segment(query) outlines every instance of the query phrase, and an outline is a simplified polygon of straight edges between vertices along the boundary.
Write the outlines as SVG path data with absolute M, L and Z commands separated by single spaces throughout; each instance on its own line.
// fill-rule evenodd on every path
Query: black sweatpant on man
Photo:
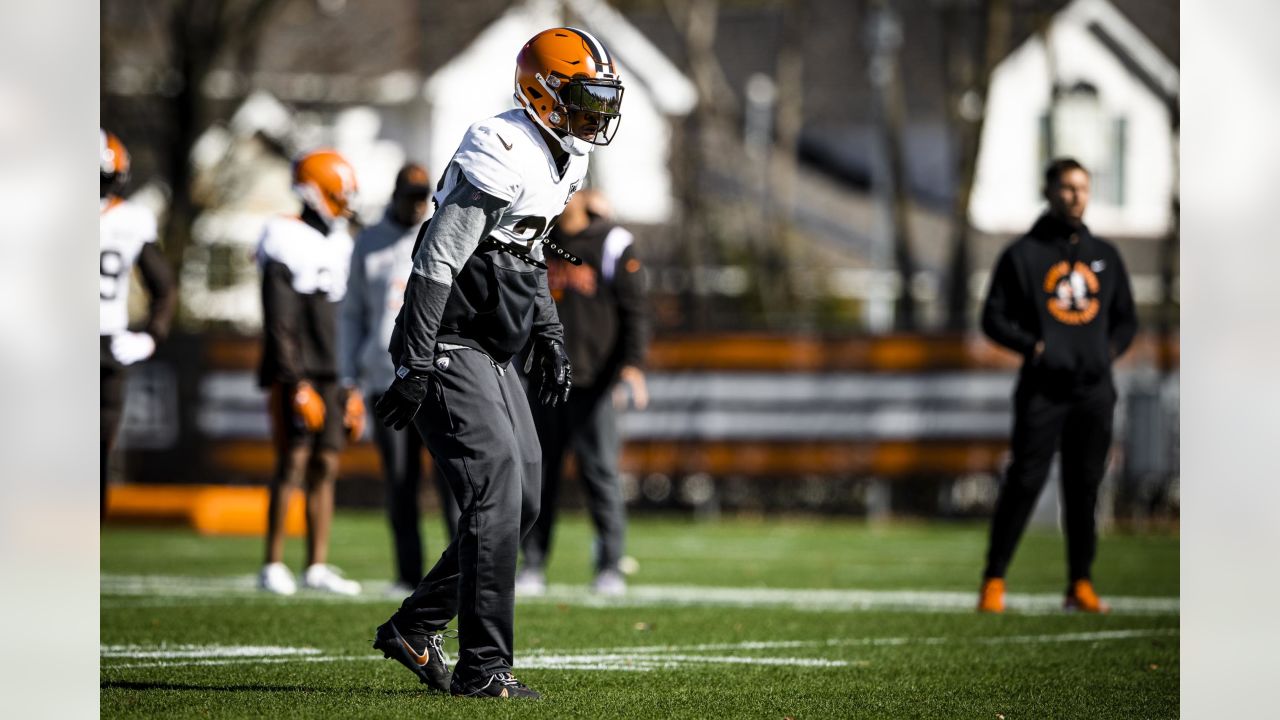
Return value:
M 465 348 L 437 353 L 430 393 L 413 421 L 431 452 L 439 472 L 448 480 L 461 510 L 458 530 L 443 554 L 391 619 L 403 634 L 424 634 L 443 631 L 456 614 L 460 647 L 457 668 L 473 675 L 462 679 L 468 682 L 511 669 L 513 661 L 514 585 L 519 544 L 539 512 L 541 453 L 527 398 L 512 363 L 497 364 L 481 351 Z
M 109 345 L 110 336 L 102 336 L 102 350 L 100 384 L 100 517 L 105 518 L 107 503 L 109 467 L 110 456 L 115 444 L 123 416 L 123 409 L 125 397 L 125 368 L 110 355 Z
M 422 440 L 416 429 L 395 430 L 375 421 L 371 426 L 374 441 L 378 449 L 387 483 L 386 504 L 391 527 L 396 558 L 396 579 L 408 587 L 416 586 L 423 576 L 423 547 L 420 529 L 419 491 L 422 474 Z M 460 512 L 447 479 L 438 470 L 433 476 L 446 527 L 446 537 L 450 539 L 455 536 Z M 371 396 L 369 406 L 375 406 L 382 397 L 380 393 Z
M 984 577 L 1004 577 L 1017 545 L 1047 479 L 1055 450 L 1061 453 L 1061 493 L 1066 531 L 1069 581 L 1089 579 L 1096 548 L 1095 506 L 1098 488 L 1105 470 L 1107 454 L 1111 443 L 1116 392 L 1110 379 L 1086 387 L 1064 391 L 1060 388 L 1047 387 L 1024 374 L 1015 393 L 1012 461 L 1007 471 L 994 514 Z
M 566 450 L 572 449 L 577 461 L 578 471 L 587 494 L 587 505 L 597 532 L 595 552 L 596 571 L 617 570 L 623 551 L 626 523 L 625 506 L 618 475 L 620 444 L 616 414 L 609 388 L 573 388 L 567 403 L 552 407 L 538 406 L 535 410 L 535 421 L 540 435 L 543 463 L 541 512 L 523 544 L 525 567 L 541 571 L 545 566 L 551 545 Z

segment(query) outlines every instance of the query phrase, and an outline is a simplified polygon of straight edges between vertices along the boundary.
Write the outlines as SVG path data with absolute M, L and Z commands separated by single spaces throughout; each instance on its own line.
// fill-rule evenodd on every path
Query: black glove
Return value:
M 561 402 L 567 402 L 572 384 L 572 370 L 570 362 L 561 342 L 552 340 L 539 342 L 535 347 L 539 383 L 538 398 L 543 405 L 553 407 Z
M 405 428 L 413 420 L 427 396 L 430 379 L 430 373 L 417 373 L 401 366 L 397 371 L 397 377 L 379 400 L 374 409 L 376 417 L 386 426 L 398 430 Z

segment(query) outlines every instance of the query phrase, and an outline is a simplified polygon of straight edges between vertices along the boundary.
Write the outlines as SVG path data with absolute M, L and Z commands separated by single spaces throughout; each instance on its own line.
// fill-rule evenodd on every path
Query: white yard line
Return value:
M 101 651 L 101 658 L 152 658 L 157 659 L 247 657 L 260 657 L 306 655 L 317 655 L 322 653 L 319 649 L 275 646 L 230 646 L 208 645 L 163 645 L 157 646 L 121 645 L 102 646 Z
M 857 646 L 888 646 L 954 644 L 1042 644 L 1113 641 L 1178 635 L 1177 629 L 1129 629 L 1091 632 L 997 636 L 831 638 L 826 640 L 754 641 L 673 646 L 647 646 L 568 650 L 532 650 L 520 656 L 516 669 L 550 669 L 596 671 L 647 671 L 679 668 L 691 665 L 741 665 L 837 668 L 863 666 L 867 661 L 818 657 L 776 657 L 751 651 L 809 648 L 818 649 Z M 316 648 L 271 646 L 114 645 L 101 647 L 101 657 L 105 660 L 143 660 L 139 662 L 103 662 L 103 670 L 216 666 L 250 664 L 278 664 L 294 662 L 334 662 L 382 660 L 377 654 L 358 655 L 326 654 Z M 733 650 L 744 650 L 751 654 L 723 654 Z M 696 654 L 715 651 L 720 654 Z
M 590 594 L 584 586 L 553 584 L 545 596 L 519 599 L 521 603 L 569 605 L 583 607 L 640 607 L 695 606 L 782 608 L 805 611 L 891 610 L 912 612 L 973 612 L 977 592 L 897 590 L 863 590 L 756 588 L 632 584 L 623 597 L 607 598 Z M 102 575 L 100 589 L 104 599 L 138 598 L 138 604 L 179 605 L 188 602 L 216 602 L 229 598 L 255 598 L 281 602 L 394 603 L 385 593 L 387 582 L 365 581 L 366 593 L 353 598 L 305 591 L 288 598 L 266 595 L 255 588 L 253 576 L 195 577 L 164 575 Z M 1106 596 L 1115 614 L 1178 614 L 1180 606 L 1178 597 Z M 1061 612 L 1062 597 L 1057 594 L 1014 594 L 1006 596 L 1009 610 L 1031 614 Z

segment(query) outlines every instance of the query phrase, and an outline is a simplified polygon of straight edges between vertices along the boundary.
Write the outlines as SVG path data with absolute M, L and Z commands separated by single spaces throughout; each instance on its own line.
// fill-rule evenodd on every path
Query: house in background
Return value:
M 1178 143 L 1170 122 L 1177 101 L 1178 5 L 1149 0 L 1045 0 L 1010 3 L 1010 51 L 1000 62 L 990 90 L 970 221 L 977 229 L 971 245 L 971 303 L 975 312 L 985 290 L 987 274 L 1002 246 L 1027 229 L 1045 204 L 1040 194 L 1042 170 L 1050 154 L 1075 154 L 1094 171 L 1097 192 L 1088 219 L 1100 234 L 1118 242 L 1129 264 L 1140 306 L 1150 309 L 1161 299 L 1160 272 L 1167 247 L 1158 242 L 1168 232 Z M 889 237 L 876 196 L 876 179 L 885 161 L 871 77 L 869 28 L 875 23 L 870 2 L 811 0 L 803 4 L 803 126 L 799 140 L 799 197 L 792 221 L 811 241 L 842 249 L 834 274 L 858 281 L 829 285 L 857 301 L 870 301 L 892 269 L 873 258 L 888 256 Z M 904 86 L 903 169 L 909 200 L 908 224 L 917 272 L 912 284 L 927 329 L 943 316 L 941 286 L 950 265 L 950 211 L 956 189 L 954 134 L 948 109 L 949 49 L 957 37 L 982 38 L 981 4 L 896 0 L 890 4 L 900 33 L 897 60 Z M 743 107 L 752 75 L 776 73 L 783 13 L 777 5 L 745 3 L 721 8 L 716 24 L 715 55 L 727 85 Z M 632 20 L 673 57 L 682 58 L 681 32 L 666 11 L 649 9 L 632 13 Z M 1052 113 L 1049 57 L 1061 91 Z M 1047 55 L 1038 29 L 1044 25 L 1053 51 Z M 742 194 L 730 186 L 724 194 Z
M 357 207 L 366 222 L 376 222 L 389 198 L 395 173 L 406 160 L 425 162 L 433 176 L 443 171 L 467 126 L 514 107 L 514 60 L 522 44 L 543 28 L 573 23 L 600 37 L 617 59 L 626 89 L 621 131 L 611 146 L 594 157 L 588 182 L 608 193 L 619 220 L 644 226 L 668 223 L 674 208 L 669 163 L 673 119 L 690 112 L 697 99 L 691 82 L 619 13 L 601 0 L 523 0 L 515 3 L 486 0 L 469 3 L 470 13 L 448 8 L 432 10 L 410 0 L 384 0 L 327 6 L 295 0 L 284 4 L 262 32 L 269 40 L 256 52 L 252 71 L 239 70 L 230 57 L 211 70 L 201 90 L 222 117 L 205 130 L 191 150 L 195 190 L 203 208 L 182 261 L 183 308 L 187 320 L 224 323 L 251 332 L 261 322 L 256 269 L 250 259 L 264 221 L 270 214 L 295 212 L 298 204 L 289 191 L 289 160 L 296 154 L 321 146 L 334 146 L 355 165 L 360 187 Z M 164 51 L 156 39 L 135 27 L 123 63 L 104 71 L 105 113 L 125 137 L 156 138 L 148 124 L 162 121 L 147 104 L 163 91 Z M 155 210 L 162 211 L 164 192 L 146 192 Z M 141 175 L 146 178 L 147 142 L 140 142 Z M 108 13 L 103 26 L 112 25 L 117 14 Z
M 1041 192 L 1043 168 L 1051 157 L 1072 156 L 1084 164 L 1092 173 L 1092 196 L 1087 219 L 1092 229 L 1101 235 L 1129 239 L 1162 239 L 1169 231 L 1177 171 L 1176 119 L 1179 73 L 1173 62 L 1107 0 L 1076 0 L 1054 16 L 1045 33 L 1028 39 L 1001 62 L 992 78 L 971 209 L 971 222 L 981 231 L 994 234 L 1022 233 L 1045 207 Z

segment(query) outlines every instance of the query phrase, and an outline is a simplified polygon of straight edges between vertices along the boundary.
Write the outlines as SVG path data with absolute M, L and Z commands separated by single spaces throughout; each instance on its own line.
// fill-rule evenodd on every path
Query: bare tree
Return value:
M 224 55 L 229 55 L 235 69 L 246 72 L 252 65 L 262 34 L 273 12 L 288 0 L 224 0 L 220 2 L 191 2 L 176 0 L 169 5 L 168 23 L 171 65 L 181 75 L 181 88 L 170 101 L 173 130 L 167 154 L 167 174 L 172 194 L 164 235 L 166 252 L 172 262 L 180 263 L 191 240 L 191 226 L 200 209 L 192 196 L 190 154 L 192 146 L 213 120 L 213 108 L 203 89 L 210 72 Z
M 959 2 L 950 2 L 942 6 L 947 49 L 946 58 L 948 73 L 948 114 L 953 133 L 956 181 L 951 210 L 951 258 L 947 284 L 947 328 L 958 331 L 966 329 L 968 324 L 971 229 L 969 222 L 969 212 L 991 77 L 1000 61 L 1008 52 L 1011 29 L 1011 10 L 1009 0 L 983 0 L 981 41 L 977 48 L 970 46 L 963 31 L 967 9 Z
M 794 320 L 803 321 L 811 316 L 802 305 L 803 295 L 797 291 L 804 279 L 800 273 L 807 265 L 804 248 L 792 230 L 791 222 L 794 211 L 799 141 L 804 119 L 804 48 L 807 3 L 802 0 L 783 0 L 781 41 L 775 68 L 776 105 L 775 138 L 769 160 L 769 200 L 766 205 L 768 216 L 768 233 L 783 270 L 770 279 L 774 286 L 766 292 L 778 305 L 791 308 Z M 796 322 L 788 322 L 795 328 Z
M 901 23 L 886 0 L 869 0 L 868 40 L 871 53 L 870 69 L 872 86 L 876 91 L 876 116 L 881 130 L 883 163 L 882 193 L 887 195 L 889 223 L 891 227 L 894 264 L 900 280 L 894 320 L 895 330 L 915 331 L 918 321 L 915 300 L 911 292 L 911 283 L 916 267 L 912 250 L 908 220 L 910 201 L 904 158 L 905 95 L 899 58 L 902 41 Z
M 682 200 L 683 238 L 681 245 L 685 267 L 692 273 L 689 291 L 685 296 L 685 316 L 691 319 L 693 329 L 705 329 L 710 323 L 702 270 L 707 267 L 716 251 L 715 230 L 710 207 L 702 188 L 703 172 L 714 162 L 717 155 L 727 144 L 729 115 L 736 109 L 736 99 L 725 78 L 714 51 L 718 12 L 718 0 L 666 0 L 666 9 L 683 42 L 693 81 L 698 94 L 698 101 L 691 115 L 677 155 L 682 160 L 676 171 L 677 195 Z

